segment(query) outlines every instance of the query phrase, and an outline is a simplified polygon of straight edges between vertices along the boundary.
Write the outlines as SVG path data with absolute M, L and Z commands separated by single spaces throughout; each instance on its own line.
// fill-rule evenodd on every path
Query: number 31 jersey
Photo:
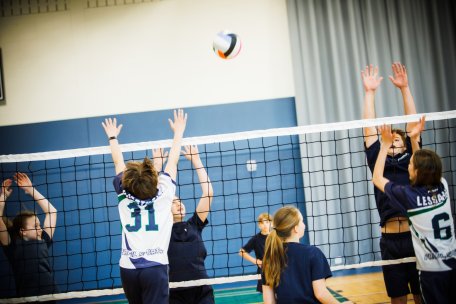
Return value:
M 141 200 L 133 196 L 122 188 L 122 172 L 115 177 L 113 183 L 118 195 L 118 207 L 122 230 L 122 250 L 119 264 L 121 268 L 132 269 L 144 268 L 168 264 L 168 258 L 167 254 L 173 222 L 171 207 L 174 198 L 176 187 L 175 183 L 167 173 L 161 172 L 158 179 L 157 192 L 156 196 L 150 200 Z
M 408 216 L 417 263 L 418 270 L 427 271 L 444 271 L 456 269 L 456 245 L 455 232 L 448 187 L 446 180 L 442 178 L 441 182 L 438 186 L 431 188 L 424 187 L 404 186 L 398 185 L 392 182 L 387 183 L 385 187 L 385 193 L 391 198 L 391 202 L 397 208 L 404 208 Z

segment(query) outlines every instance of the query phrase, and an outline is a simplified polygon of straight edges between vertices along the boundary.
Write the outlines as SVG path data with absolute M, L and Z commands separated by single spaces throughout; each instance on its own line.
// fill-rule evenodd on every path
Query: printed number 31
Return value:
M 141 209 L 135 203 L 131 203 L 127 206 L 132 210 L 131 213 L 131 217 L 134 218 L 134 225 L 129 224 L 125 226 L 126 229 L 131 232 L 136 232 L 140 230 L 142 226 Z M 144 209 L 148 211 L 147 213 L 148 215 L 148 223 L 145 227 L 146 232 L 147 231 L 158 231 L 158 225 L 156 225 L 155 220 L 155 214 L 152 203 Z

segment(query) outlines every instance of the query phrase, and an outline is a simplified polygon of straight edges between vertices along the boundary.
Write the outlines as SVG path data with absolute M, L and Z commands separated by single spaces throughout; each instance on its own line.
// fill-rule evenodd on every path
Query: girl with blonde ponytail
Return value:
M 305 226 L 301 212 L 296 208 L 292 206 L 286 206 L 279 209 L 275 214 L 273 218 L 273 229 L 267 238 L 265 248 L 265 252 L 263 260 L 263 299 L 265 304 L 276 304 L 284 303 L 288 304 L 297 303 L 340 303 L 327 291 L 325 280 L 332 275 L 329 265 L 323 253 L 316 247 L 299 243 L 299 241 L 304 235 Z M 352 303 L 349 300 L 346 304 Z

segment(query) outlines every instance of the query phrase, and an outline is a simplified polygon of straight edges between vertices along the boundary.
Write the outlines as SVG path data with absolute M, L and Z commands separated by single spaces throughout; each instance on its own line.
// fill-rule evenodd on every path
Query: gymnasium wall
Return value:
M 125 113 L 132 113 L 185 107 L 213 105 L 270 99 L 294 96 L 290 48 L 285 0 L 214 1 L 210 0 L 156 0 L 133 4 L 141 1 L 85 0 L 59 0 L 55 6 L 28 7 L 27 1 L 18 1 L 13 7 L 3 2 L 0 20 L 0 48 L 2 49 L 6 104 L 0 107 L 0 125 L 13 125 Z M 229 30 L 238 34 L 243 42 L 241 53 L 235 60 L 221 60 L 212 52 L 212 41 L 219 30 Z

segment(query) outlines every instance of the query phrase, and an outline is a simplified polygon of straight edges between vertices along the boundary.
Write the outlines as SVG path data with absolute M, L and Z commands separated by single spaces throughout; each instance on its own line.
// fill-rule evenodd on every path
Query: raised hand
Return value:
M 0 196 L 3 196 L 5 202 L 7 199 L 11 194 L 13 190 L 11 187 L 12 183 L 12 181 L 11 179 L 7 179 L 3 181 L 0 191 Z
M 393 135 L 391 131 L 391 125 L 380 125 L 382 126 L 378 126 L 378 130 L 381 135 L 382 143 L 383 144 L 387 146 L 388 148 L 392 145 L 393 141 Z
M 418 123 L 415 124 L 408 134 L 411 139 L 416 141 L 419 140 L 420 136 L 422 132 L 425 128 L 425 116 L 423 115 L 418 122 Z
M 170 119 L 168 119 L 170 126 L 174 133 L 178 133 L 182 135 L 184 133 L 186 125 L 187 119 L 187 115 L 188 114 L 184 113 L 183 109 L 178 109 L 180 110 L 174 110 L 174 122 Z
M 114 164 L 116 175 L 125 170 L 125 163 L 123 157 L 117 137 L 120 133 L 123 126 L 122 124 L 117 126 L 117 122 L 116 118 L 107 118 L 102 124 L 106 134 L 109 139 L 109 144 Z
M 118 127 L 116 118 L 112 119 L 113 118 L 107 118 L 103 123 L 102 121 L 102 125 L 108 137 L 108 138 L 113 137 L 117 137 L 120 133 L 121 130 L 123 126 L 121 123 Z
M 14 179 L 17 184 L 20 188 L 24 190 L 24 192 L 32 196 L 33 196 L 33 185 L 31 181 L 28 176 L 24 173 L 19 172 L 14 175 Z
M 186 127 L 187 118 L 187 114 L 183 112 L 183 108 L 178 110 L 174 110 L 174 120 L 168 119 L 170 126 L 174 133 L 172 146 L 169 152 L 168 160 L 164 171 L 169 174 L 172 179 L 175 180 L 177 172 L 177 164 L 179 160 L 180 154 L 183 135 Z
M 392 64 L 392 66 L 393 76 L 389 76 L 389 78 L 394 85 L 398 88 L 400 89 L 408 87 L 408 81 L 407 72 L 405 66 L 403 65 L 399 62 L 396 62 Z
M 153 158 L 154 166 L 157 172 L 158 172 L 162 171 L 163 165 L 167 160 L 169 153 L 170 152 L 166 151 L 162 148 L 158 148 L 156 149 L 152 149 L 152 154 Z
M 195 158 L 199 158 L 199 151 L 196 145 L 189 145 L 184 147 L 184 150 L 181 151 L 181 154 L 184 155 L 185 158 L 190 161 L 194 160 Z
M 365 67 L 365 69 L 361 71 L 361 76 L 363 81 L 363 85 L 365 92 L 375 92 L 381 83 L 383 79 L 383 77 L 378 77 L 378 66 L 374 67 L 371 63 L 370 65 Z

